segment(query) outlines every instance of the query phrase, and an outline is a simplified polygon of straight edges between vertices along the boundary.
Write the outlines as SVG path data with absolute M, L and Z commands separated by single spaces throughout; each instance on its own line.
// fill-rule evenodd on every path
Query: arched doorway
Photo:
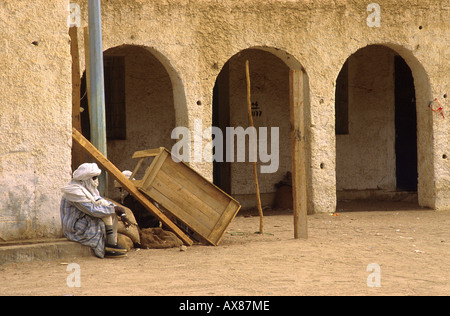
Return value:
M 258 172 L 263 165 L 270 165 L 274 167 L 271 173 L 258 173 L 262 206 L 292 208 L 292 186 L 288 189 L 282 199 L 278 199 L 279 188 L 284 185 L 288 186 L 292 185 L 291 175 L 292 171 L 291 145 L 290 104 L 290 89 L 289 74 L 291 70 L 301 71 L 302 67 L 293 57 L 282 51 L 265 47 L 257 47 L 244 50 L 235 55 L 226 62 L 217 78 L 213 93 L 213 126 L 219 127 L 224 135 L 228 128 L 235 129 L 241 127 L 246 130 L 249 126 L 247 109 L 245 63 L 249 60 L 250 68 L 252 103 L 252 116 L 258 139 L 263 136 L 260 128 L 267 130 L 266 143 L 268 152 L 271 156 L 269 162 L 263 163 L 258 158 Z M 249 137 L 247 137 L 245 163 L 227 161 L 225 155 L 222 162 L 214 161 L 213 166 L 213 178 L 215 184 L 238 200 L 241 204 L 243 209 L 255 208 L 256 204 L 253 171 L 248 152 Z M 224 153 L 229 151 L 228 144 L 224 142 Z M 232 149 L 235 154 L 238 149 L 235 142 Z M 284 204 L 280 205 L 281 200 Z
M 139 46 L 123 45 L 105 50 L 104 55 L 105 103 L 108 159 L 121 170 L 133 170 L 137 162 L 131 158 L 135 151 L 161 147 L 171 148 L 175 142 L 171 139 L 171 131 L 176 126 L 175 107 L 175 96 L 171 76 L 162 63 L 149 49 Z M 81 116 L 83 134 L 89 139 L 89 116 L 86 86 L 86 77 L 83 75 L 81 91 L 82 98 L 81 106 L 84 110 Z M 114 198 L 120 193 L 115 189 L 113 181 L 109 181 L 108 196 Z M 135 178 L 141 178 L 144 174 L 137 174 Z M 141 168 L 141 172 L 145 172 L 145 168 Z
M 404 58 L 395 50 L 382 45 L 371 45 L 359 50 L 348 58 L 341 70 L 336 82 L 335 106 L 336 122 L 336 183 L 338 200 L 361 199 L 391 199 L 406 198 L 411 201 L 417 201 L 418 182 L 425 183 L 425 177 L 419 178 L 420 165 L 417 153 L 425 148 L 418 148 L 418 126 L 416 90 L 413 73 Z M 423 91 L 425 87 L 418 87 Z

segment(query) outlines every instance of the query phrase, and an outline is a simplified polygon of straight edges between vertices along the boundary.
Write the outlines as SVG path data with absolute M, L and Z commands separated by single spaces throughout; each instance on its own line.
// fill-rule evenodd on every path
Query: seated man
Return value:
M 100 175 L 101 171 L 95 163 L 83 163 L 78 169 L 74 171 L 72 181 L 62 189 L 63 193 L 60 209 L 63 232 L 68 240 L 74 241 L 91 247 L 97 257 L 101 258 L 108 257 L 119 257 L 126 256 L 126 249 L 117 245 L 117 216 L 120 216 L 126 226 L 130 226 L 130 222 L 126 217 L 123 207 L 117 206 L 101 197 L 97 188 L 99 184 L 98 176 Z

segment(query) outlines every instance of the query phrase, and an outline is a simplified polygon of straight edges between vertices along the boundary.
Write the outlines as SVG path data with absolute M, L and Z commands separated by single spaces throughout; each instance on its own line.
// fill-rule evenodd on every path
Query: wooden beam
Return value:
M 80 94 L 81 85 L 80 64 L 79 55 L 78 32 L 78 27 L 71 27 L 69 30 L 69 34 L 71 41 L 72 70 L 72 127 L 78 129 L 76 130 L 81 130 L 80 102 L 81 95 Z
M 307 213 L 306 172 L 305 127 L 304 111 L 303 74 L 302 70 L 290 70 L 290 110 L 291 132 L 292 175 L 293 204 L 294 214 L 294 239 L 302 238 L 306 239 L 308 237 L 307 224 Z
M 118 182 L 122 185 L 122 187 L 126 190 L 142 204 L 145 208 L 162 222 L 173 232 L 187 245 L 191 246 L 193 242 L 187 235 L 158 209 L 144 194 L 140 192 L 130 180 L 114 165 L 93 145 L 77 130 L 73 128 L 72 133 L 72 137 L 88 154 Z
M 86 95 L 88 103 L 88 109 L 84 110 L 88 110 L 89 116 L 89 120 L 90 122 L 91 112 L 90 104 L 91 106 L 90 93 L 90 60 L 89 39 L 89 28 L 85 26 L 84 31 L 84 41 L 85 61 L 85 72 L 86 72 L 85 76 L 86 80 Z
M 77 130 L 81 131 L 81 117 L 80 110 L 81 86 L 80 63 L 79 52 L 78 31 L 78 27 L 70 27 L 69 30 L 70 41 L 71 45 L 72 67 L 72 127 L 77 129 Z M 74 171 L 84 160 L 84 156 L 80 147 L 76 145 L 72 147 L 72 167 Z
M 159 155 L 163 150 L 164 152 L 164 147 L 160 147 L 160 148 L 151 149 L 139 151 L 137 151 L 133 154 L 132 158 L 135 159 L 140 158 L 153 157 Z

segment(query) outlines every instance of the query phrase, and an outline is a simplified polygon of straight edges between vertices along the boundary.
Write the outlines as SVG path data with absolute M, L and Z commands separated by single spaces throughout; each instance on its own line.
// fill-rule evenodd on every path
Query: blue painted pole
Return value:
M 106 125 L 104 83 L 103 53 L 102 36 L 101 7 L 100 0 L 88 0 L 89 37 L 90 71 L 90 108 L 91 112 L 90 119 L 91 143 L 107 158 Z M 99 181 L 100 182 L 99 189 L 101 195 L 105 196 L 107 192 L 108 184 L 106 172 L 102 172 Z

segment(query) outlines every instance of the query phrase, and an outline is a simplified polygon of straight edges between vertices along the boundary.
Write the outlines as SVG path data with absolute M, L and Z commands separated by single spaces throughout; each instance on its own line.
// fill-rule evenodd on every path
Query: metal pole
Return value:
M 88 0 L 89 29 L 90 73 L 90 100 L 91 104 L 90 108 L 91 112 L 90 124 L 91 136 L 91 143 L 107 158 L 106 128 L 105 111 L 104 78 L 103 58 L 101 10 L 100 0 Z M 108 186 L 106 173 L 104 171 L 100 177 L 100 183 L 99 190 L 102 196 L 105 196 Z

